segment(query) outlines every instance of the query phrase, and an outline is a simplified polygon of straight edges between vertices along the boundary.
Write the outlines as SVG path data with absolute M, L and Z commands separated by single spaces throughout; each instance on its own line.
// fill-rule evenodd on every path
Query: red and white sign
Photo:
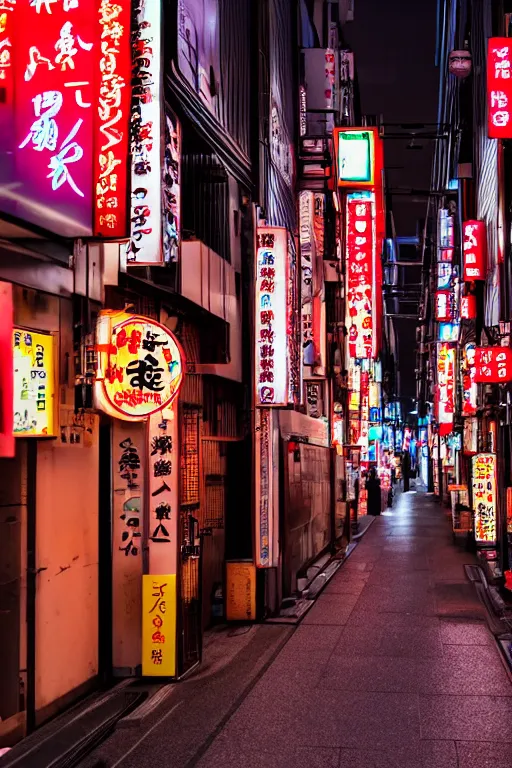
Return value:
M 475 319 L 477 311 L 476 296 L 470 294 L 466 296 L 461 297 L 460 313 L 461 319 Z
M 454 402 L 455 388 L 455 347 L 449 344 L 444 343 L 438 345 L 437 364 L 437 387 L 435 393 L 436 416 L 439 427 L 439 431 L 440 435 L 445 435 L 452 432 L 455 406 Z
M 370 196 L 352 195 L 347 196 L 346 219 L 347 257 L 347 281 L 348 285 L 347 300 L 348 349 L 350 358 L 371 358 L 376 355 L 375 310 L 373 297 L 375 284 L 375 209 L 374 194 Z
M 488 132 L 489 138 L 512 138 L 512 38 L 489 38 L 488 42 L 487 73 Z
M 453 295 L 451 291 L 445 290 L 437 291 L 435 295 L 435 320 L 442 322 L 451 322 L 453 319 Z
M 257 233 L 255 319 L 255 337 L 256 345 L 255 378 L 256 406 L 278 406 L 287 405 L 289 401 L 288 374 L 288 357 L 289 295 L 288 287 L 289 273 L 288 240 L 287 229 L 279 227 L 258 227 Z
M 14 369 L 13 350 L 13 303 L 12 284 L 5 282 L 0 282 L 0 316 L 3 320 L 0 324 L 0 457 L 15 457 L 15 443 L 13 431 L 13 423 L 14 381 L 13 373 Z
M 463 225 L 464 274 L 464 281 L 472 281 L 485 280 L 486 276 L 486 229 L 485 222 L 481 221 L 466 221 Z
M 121 238 L 127 235 L 127 201 L 129 130 L 131 65 L 130 22 L 131 3 L 126 0 L 103 0 L 95 14 L 99 15 L 100 35 L 100 53 L 97 62 L 99 86 L 99 96 L 97 103 L 95 158 L 96 162 L 95 175 L 95 218 L 94 231 L 95 235 L 112 238 Z
M 512 349 L 505 347 L 477 347 L 475 351 L 475 383 L 503 383 L 512 381 Z
M 5 18 L 15 31 L 9 49 L 5 43 L 0 58 L 12 49 L 14 92 L 14 113 L 13 124 L 14 148 L 12 162 L 4 168 L 1 206 L 8 212 L 63 235 L 73 237 L 97 235 L 111 237 L 126 236 L 127 143 L 129 130 L 130 72 L 130 3 L 126 0 L 34 0 L 19 3 L 3 0 L 0 11 L 7 5 L 15 10 Z

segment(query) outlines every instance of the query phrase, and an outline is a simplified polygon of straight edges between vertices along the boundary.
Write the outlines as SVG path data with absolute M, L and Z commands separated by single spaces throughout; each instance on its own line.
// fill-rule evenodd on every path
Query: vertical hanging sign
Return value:
M 258 227 L 257 234 L 256 265 L 255 285 L 256 289 L 255 312 L 255 390 L 257 406 L 278 406 L 287 405 L 289 401 L 288 371 L 289 359 L 288 327 L 289 277 L 288 234 L 286 228 L 272 227 Z
M 489 138 L 507 139 L 512 137 L 512 38 L 489 38 L 488 42 L 487 73 L 488 132 Z
M 306 190 L 302 190 L 299 197 L 299 235 L 301 270 L 301 341 L 303 349 L 303 365 L 308 368 L 306 375 L 311 374 L 311 367 L 314 363 L 316 358 L 314 332 L 313 303 L 313 290 L 315 266 L 313 227 L 313 211 L 314 199 L 313 192 Z
M 437 418 L 440 434 L 445 435 L 451 433 L 453 426 L 454 413 L 455 409 L 454 400 L 454 372 L 455 350 L 453 346 L 446 343 L 438 344 L 437 365 L 437 385 L 435 397 L 436 401 Z
M 475 539 L 478 544 L 485 545 L 492 545 L 496 543 L 496 455 L 491 453 L 481 453 L 472 457 L 472 494 L 474 517 Z
M 374 211 L 374 195 L 370 193 L 358 193 L 347 195 L 346 221 L 348 289 L 347 300 L 349 339 L 349 357 L 360 358 L 370 358 L 374 355 L 375 345 L 373 301 L 375 244 Z
M 127 236 L 127 206 L 126 193 L 128 178 L 127 163 L 129 140 L 130 90 L 130 61 L 131 57 L 130 34 L 130 11 L 131 3 L 126 0 L 104 0 L 98 6 L 100 49 L 98 68 L 99 94 L 97 105 L 95 148 L 95 214 L 94 229 L 95 235 L 113 238 L 122 238 Z
M 466 221 L 463 225 L 464 276 L 464 281 L 482 281 L 486 279 L 486 267 L 485 263 L 486 251 L 486 226 L 484 221 Z
M 161 63 L 162 59 L 161 26 L 162 4 L 153 0 L 146 0 L 135 6 L 132 15 L 132 77 L 131 144 L 132 160 L 131 183 L 131 235 L 127 250 L 127 265 L 157 265 L 163 263 L 162 233 L 162 164 L 161 160 L 162 106 Z

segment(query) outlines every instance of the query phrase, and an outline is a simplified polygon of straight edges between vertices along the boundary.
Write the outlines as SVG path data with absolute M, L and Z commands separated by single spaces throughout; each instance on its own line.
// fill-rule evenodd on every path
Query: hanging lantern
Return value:
M 463 79 L 467 78 L 471 74 L 472 68 L 472 60 L 471 53 L 466 50 L 455 50 L 449 53 L 449 72 L 458 78 Z

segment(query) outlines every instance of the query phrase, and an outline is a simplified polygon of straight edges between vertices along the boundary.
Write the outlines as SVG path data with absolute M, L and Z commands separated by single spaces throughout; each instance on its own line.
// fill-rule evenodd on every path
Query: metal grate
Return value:
M 196 407 L 184 406 L 182 410 L 182 432 L 181 455 L 181 505 L 197 505 L 200 503 L 199 487 L 199 452 L 200 444 L 199 440 L 200 426 L 200 409 Z
M 210 475 L 205 477 L 205 507 L 204 528 L 210 528 L 223 529 L 225 517 L 225 476 L 214 476 Z

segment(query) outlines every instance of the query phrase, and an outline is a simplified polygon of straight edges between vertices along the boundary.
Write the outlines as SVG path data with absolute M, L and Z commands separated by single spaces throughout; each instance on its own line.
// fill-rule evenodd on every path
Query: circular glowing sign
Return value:
M 124 313 L 101 312 L 97 328 L 98 371 L 96 377 L 95 392 L 98 406 L 112 416 L 120 419 L 137 421 L 146 419 L 152 414 L 169 407 L 177 395 L 183 380 L 184 357 L 180 346 L 173 334 L 161 324 L 146 317 Z

